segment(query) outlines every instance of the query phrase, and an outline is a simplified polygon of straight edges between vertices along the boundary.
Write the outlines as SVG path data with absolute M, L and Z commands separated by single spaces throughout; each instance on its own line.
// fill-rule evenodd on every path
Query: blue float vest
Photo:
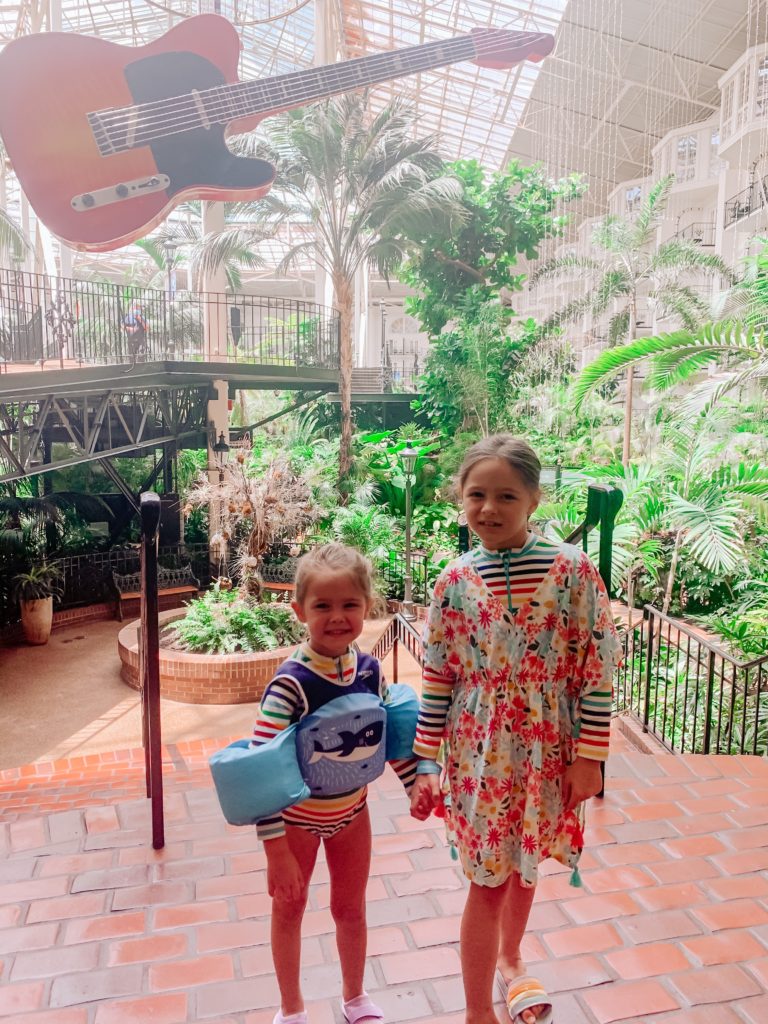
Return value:
M 274 676 L 294 679 L 307 700 L 307 714 L 266 743 L 253 747 L 250 740 L 241 740 L 214 754 L 208 761 L 224 816 L 232 824 L 253 824 L 311 796 L 332 797 L 356 790 L 382 774 L 386 761 L 411 757 L 418 713 L 418 698 L 410 686 L 390 685 L 389 701 L 385 706 L 379 697 L 380 667 L 376 658 L 358 653 L 356 678 L 343 688 L 314 673 L 310 667 L 292 659 L 282 664 Z

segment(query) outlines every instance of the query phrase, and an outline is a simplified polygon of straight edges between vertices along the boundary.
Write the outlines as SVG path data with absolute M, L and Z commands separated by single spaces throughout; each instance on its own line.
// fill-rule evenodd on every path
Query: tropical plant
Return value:
M 264 223 L 282 199 L 284 216 L 293 213 L 314 230 L 310 236 L 288 250 L 278 270 L 284 272 L 308 254 L 329 274 L 340 319 L 340 375 L 341 437 L 338 474 L 342 480 L 349 475 L 352 463 L 351 377 L 353 362 L 354 279 L 358 269 L 369 264 L 386 278 L 402 263 L 408 238 L 425 234 L 435 221 L 458 224 L 463 212 L 457 205 L 462 185 L 453 175 L 445 173 L 432 135 L 414 139 L 415 114 L 409 105 L 397 99 L 371 118 L 365 93 L 352 93 L 303 110 L 284 112 L 266 122 L 264 136 L 244 137 L 240 144 L 248 154 L 271 161 L 277 168 L 276 180 L 267 198 L 237 208 L 246 223 L 204 239 L 199 262 L 203 270 L 215 270 L 232 252 L 235 245 L 241 248 L 256 231 L 258 240 Z
M 639 315 L 639 299 L 646 297 L 655 320 L 671 319 L 680 322 L 688 332 L 695 330 L 712 317 L 710 306 L 685 279 L 691 275 L 720 278 L 731 284 L 736 278 L 721 257 L 706 252 L 694 243 L 674 238 L 656 247 L 655 235 L 675 180 L 675 175 L 668 175 L 653 186 L 634 219 L 609 216 L 598 225 L 592 235 L 592 249 L 599 251 L 597 256 L 566 255 L 544 262 L 531 277 L 530 285 L 577 271 L 589 276 L 593 288 L 551 315 L 542 325 L 543 336 L 561 330 L 564 324 L 573 323 L 588 315 L 597 321 L 609 312 L 608 342 L 611 347 L 622 341 L 635 342 Z M 630 458 L 634 380 L 634 361 L 628 361 L 627 368 L 622 461 L 627 464 Z
M 260 592 L 259 571 L 264 555 L 279 540 L 302 534 L 317 517 L 310 488 L 305 479 L 292 471 L 284 456 L 276 456 L 265 471 L 257 475 L 252 473 L 246 452 L 242 451 L 224 468 L 222 482 L 212 483 L 204 474 L 188 493 L 183 511 L 187 515 L 196 507 L 209 506 L 213 531 L 210 541 L 211 552 L 223 567 L 230 543 L 235 547 L 241 586 L 246 593 L 258 598 Z
M 54 597 L 62 593 L 62 583 L 63 577 L 60 568 L 54 563 L 44 562 L 31 566 L 28 571 L 16 574 L 12 582 L 12 596 L 17 600 L 25 602 L 42 600 L 50 597 Z
M 504 171 L 493 173 L 487 181 L 485 171 L 476 160 L 461 160 L 447 167 L 463 185 L 461 204 L 463 215 L 459 223 L 436 219 L 425 233 L 412 233 L 414 245 L 408 259 L 398 272 L 398 276 L 418 293 L 406 302 L 407 311 L 419 319 L 423 329 L 435 340 L 451 319 L 468 319 L 466 315 L 490 300 L 509 302 L 510 293 L 521 289 L 522 276 L 517 271 L 517 257 L 523 255 L 530 260 L 538 257 L 537 247 L 543 238 L 559 234 L 568 219 L 559 211 L 564 204 L 580 197 L 587 186 L 577 174 L 556 182 L 547 178 L 542 169 L 512 161 Z
M 10 216 L 6 211 L 0 208 L 0 256 L 7 254 L 12 258 L 20 260 L 31 250 L 32 244 L 22 229 Z
M 419 386 L 421 397 L 414 402 L 414 408 L 425 414 L 433 427 L 447 438 L 458 432 L 477 431 L 482 437 L 498 431 L 505 418 L 506 409 L 511 395 L 510 378 L 526 350 L 534 341 L 532 331 L 524 325 L 513 331 L 510 327 L 510 310 L 491 299 L 480 301 L 476 292 L 473 301 L 467 299 L 465 311 L 454 321 L 451 327 L 432 340 Z
M 169 624 L 164 630 L 164 641 L 180 650 L 209 654 L 249 653 L 274 649 L 299 642 L 304 637 L 304 629 L 287 604 L 275 601 L 256 603 L 247 600 L 237 591 L 226 591 L 216 587 L 187 604 L 184 617 Z
M 622 372 L 648 360 L 650 366 L 645 386 L 662 392 L 690 380 L 709 367 L 719 367 L 717 372 L 696 386 L 684 400 L 686 409 L 702 413 L 733 391 L 756 385 L 764 389 L 768 380 L 768 341 L 763 331 L 735 323 L 709 323 L 695 331 L 682 330 L 635 340 L 630 343 L 602 353 L 583 371 L 574 388 L 576 407 L 580 406 L 587 394 Z

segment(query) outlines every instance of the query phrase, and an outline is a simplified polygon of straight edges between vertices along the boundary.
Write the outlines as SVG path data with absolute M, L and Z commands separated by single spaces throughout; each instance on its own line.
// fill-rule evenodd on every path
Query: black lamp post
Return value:
M 223 431 L 221 431 L 218 439 L 212 446 L 212 450 L 214 462 L 219 474 L 219 485 L 223 484 L 224 480 L 224 472 L 228 459 L 230 451 L 230 447 L 225 440 Z
M 416 618 L 413 605 L 412 582 L 411 518 L 412 514 L 412 506 L 411 479 L 419 453 L 409 441 L 404 449 L 399 452 L 405 470 L 405 496 L 406 500 L 405 513 L 405 558 L 404 597 L 402 609 L 403 618 L 410 621 Z

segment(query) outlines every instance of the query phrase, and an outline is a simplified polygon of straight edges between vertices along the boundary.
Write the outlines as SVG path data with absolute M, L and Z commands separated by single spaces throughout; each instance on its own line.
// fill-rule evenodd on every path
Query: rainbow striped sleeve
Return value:
M 612 690 L 610 689 L 597 690 L 582 694 L 580 701 L 580 713 L 581 725 L 578 742 L 577 755 L 588 759 L 602 761 L 608 758 L 609 748 L 612 702 Z
M 403 759 L 392 759 L 389 763 L 397 775 L 404 787 L 406 793 L 410 793 L 410 790 L 415 780 L 417 759 L 414 757 Z M 379 694 L 385 705 L 390 701 L 390 692 L 388 684 L 384 676 L 383 671 L 380 670 L 380 681 Z
M 453 690 L 456 681 L 453 675 L 443 674 L 425 665 L 423 676 L 423 685 L 413 753 L 420 759 L 436 760 L 438 755 L 452 698 Z
M 276 736 L 298 718 L 299 711 L 303 709 L 303 702 L 293 681 L 287 678 L 278 677 L 269 684 L 263 695 L 258 716 L 254 726 L 252 744 L 258 746 L 265 744 Z M 283 815 L 279 813 L 257 822 L 257 837 L 261 840 L 277 838 L 285 834 Z

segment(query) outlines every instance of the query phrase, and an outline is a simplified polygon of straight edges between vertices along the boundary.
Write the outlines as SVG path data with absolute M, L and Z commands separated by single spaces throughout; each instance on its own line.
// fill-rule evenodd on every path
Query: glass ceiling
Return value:
M 581 212 L 587 216 L 603 212 L 607 195 L 617 182 L 648 174 L 652 146 L 671 128 L 710 117 L 719 107 L 718 79 L 746 48 L 768 38 L 767 0 L 344 0 L 20 0 L 0 0 L 0 47 L 17 36 L 50 28 L 95 35 L 123 44 L 141 46 L 180 21 L 200 13 L 220 13 L 235 24 L 243 42 L 240 71 L 242 79 L 265 77 L 313 65 L 319 24 L 326 24 L 327 52 L 343 60 L 458 35 L 480 26 L 557 33 L 557 49 L 542 65 L 524 63 L 508 71 L 489 70 L 463 63 L 375 87 L 371 104 L 377 110 L 396 94 L 414 99 L 422 132 L 437 131 L 446 158 L 475 158 L 490 170 L 502 167 L 511 156 L 542 164 L 555 176 L 574 171 L 586 174 L 591 186 Z M 112 254 L 77 257 L 78 265 L 117 267 L 142 251 L 129 247 Z M 278 265 L 287 240 L 278 239 L 260 250 L 270 268 Z M 6 174 L 6 206 L 15 217 L 19 216 L 18 189 L 11 174 Z
M 369 3 L 358 0 L 174 0 L 50 0 L 50 17 L 45 0 L 25 0 L 21 3 L 0 3 L 0 47 L 19 35 L 51 29 L 98 36 L 123 45 L 138 46 L 151 41 L 181 20 L 202 13 L 220 13 L 235 24 L 243 42 L 240 69 L 241 79 L 260 78 L 310 66 L 315 62 L 316 19 L 325 17 L 330 25 L 330 47 L 345 59 L 452 37 L 481 26 L 555 32 L 568 0 L 522 0 L 510 3 L 499 0 L 457 0 L 446 2 L 395 0 Z M 420 130 L 438 132 L 446 158 L 476 158 L 492 170 L 501 166 L 540 69 L 538 65 L 525 63 L 507 72 L 485 69 L 464 63 L 379 86 L 372 92 L 372 106 L 377 110 L 395 94 L 411 96 L 420 114 Z M 114 253 L 77 255 L 77 264 L 109 269 L 133 258 L 146 258 L 134 245 Z M 285 250 L 287 239 L 278 239 L 259 248 L 268 265 L 276 266 Z M 6 180 L 6 205 L 13 215 L 19 216 L 18 187 L 10 174 Z

